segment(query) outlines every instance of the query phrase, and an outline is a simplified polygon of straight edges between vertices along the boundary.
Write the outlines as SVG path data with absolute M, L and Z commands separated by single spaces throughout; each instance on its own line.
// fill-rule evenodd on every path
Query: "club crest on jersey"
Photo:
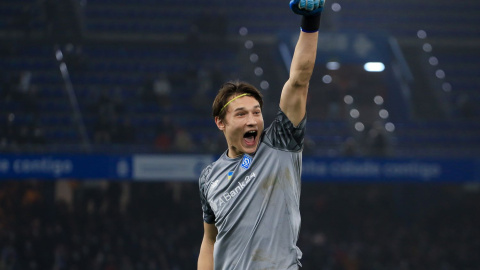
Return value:
M 233 175 L 233 171 L 230 171 L 230 173 L 229 171 L 227 175 L 228 179 L 229 181 L 231 179 Z
M 245 169 L 249 169 L 250 165 L 251 165 L 252 159 L 251 157 L 245 154 L 242 161 L 241 167 Z

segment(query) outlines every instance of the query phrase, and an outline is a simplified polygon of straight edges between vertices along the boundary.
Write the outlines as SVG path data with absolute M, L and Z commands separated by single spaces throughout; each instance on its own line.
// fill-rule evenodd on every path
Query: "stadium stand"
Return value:
M 67 65 L 90 141 L 95 142 L 95 117 L 90 103 L 102 92 L 122 103 L 122 115 L 127 116 L 134 128 L 142 127 L 143 131 L 136 136 L 133 144 L 148 145 L 155 141 L 160 118 L 155 116 L 163 110 L 153 103 L 143 104 L 138 92 L 145 88 L 148 80 L 161 73 L 168 73 L 174 82 L 169 113 L 182 111 L 182 117 L 176 117 L 178 129 L 193 125 L 191 134 L 201 141 L 212 136 L 207 114 L 202 118 L 192 103 L 185 107 L 183 100 L 190 99 L 193 85 L 187 86 L 180 74 L 200 69 L 200 63 L 209 62 L 207 69 L 220 69 L 214 87 L 218 86 L 220 81 L 240 75 L 247 80 L 257 80 L 252 74 L 238 68 L 245 65 L 241 45 L 242 39 L 263 37 L 255 43 L 261 50 L 266 77 L 286 76 L 278 68 L 278 57 L 272 53 L 276 33 L 280 31 L 295 33 L 295 18 L 285 17 L 285 10 L 279 7 L 269 11 L 269 16 L 259 16 L 260 9 L 250 9 L 260 3 L 241 2 L 235 8 L 222 2 L 215 3 L 218 12 L 208 12 L 209 6 L 185 8 L 184 3 L 168 2 L 168 8 L 156 5 L 151 1 L 124 1 L 113 3 L 109 1 L 81 2 L 77 5 L 58 6 L 57 13 L 48 11 L 48 5 L 55 6 L 55 1 L 32 1 L 24 5 L 11 1 L 3 1 L 1 11 L 7 16 L 2 16 L 1 30 L 5 38 L 14 37 L 22 43 L 17 62 L 14 54 L 8 54 L 2 68 L 11 71 L 32 70 L 34 84 L 40 97 L 41 119 L 48 144 L 80 144 L 82 139 L 75 122 L 67 115 L 73 110 L 63 89 L 61 79 L 55 66 L 52 49 L 42 41 L 42 36 L 49 35 L 62 29 L 49 29 L 52 20 L 68 20 L 63 16 L 54 14 L 76 14 L 83 11 L 82 16 L 74 16 L 66 26 L 84 23 L 83 43 L 68 37 L 52 38 L 63 43 L 64 54 L 71 53 L 73 58 Z M 397 130 L 392 139 L 400 150 L 396 155 L 407 155 L 413 151 L 404 151 L 412 137 L 398 137 L 411 132 L 398 128 L 422 126 L 411 122 L 432 120 L 448 129 L 456 126 L 455 122 L 478 118 L 478 110 L 469 103 L 478 99 L 476 75 L 479 58 L 471 44 L 476 42 L 476 18 L 473 11 L 478 4 L 474 1 L 458 4 L 446 1 L 431 3 L 410 3 L 410 12 L 397 11 L 406 3 L 395 2 L 383 3 L 374 1 L 359 3 L 352 1 L 333 2 L 324 17 L 329 30 L 347 29 L 358 31 L 385 31 L 396 37 L 405 52 L 411 68 L 416 76 L 412 89 L 412 104 L 414 117 L 410 119 L 394 119 L 396 113 L 390 112 Z M 319 154 L 338 153 L 344 141 L 354 135 L 346 122 L 348 114 L 340 121 L 331 121 L 330 127 L 340 127 L 331 131 L 316 129 L 311 138 Z M 429 140 L 432 149 L 442 148 L 453 149 L 457 142 L 472 144 L 478 150 L 476 139 L 466 140 L 460 135 L 451 135 L 449 140 L 442 138 Z M 26 33 L 42 45 L 26 45 L 21 33 Z M 434 81 L 437 67 L 446 74 L 445 83 Z M 478 126 L 461 124 L 469 129 L 453 134 L 478 133 Z M 425 52 L 418 48 L 424 41 L 433 46 L 433 52 Z M 248 28 L 248 36 L 239 38 L 238 31 L 242 27 Z M 6 105 L 1 107 L 4 119 L 13 105 Z M 417 38 L 419 29 L 429 34 L 424 40 Z M 461 40 L 451 47 L 446 41 L 450 37 Z M 435 136 L 439 133 L 434 128 L 425 132 L 425 136 Z M 202 49 L 189 46 L 190 42 L 197 42 L 201 39 Z M 326 113 L 314 112 L 312 118 L 323 115 L 319 121 L 325 121 Z M 17 18 L 30 17 L 27 24 L 18 24 Z M 117 126 L 122 122 L 120 116 L 110 120 Z M 187 19 L 178 20 L 175 15 L 181 11 Z M 137 147 L 137 151 L 151 151 L 144 147 Z M 454 15 L 463 11 L 460 21 Z M 407 55 L 418 55 L 411 62 Z M 428 66 L 428 60 L 440 63 Z M 271 81 L 271 89 L 280 88 Z M 189 73 L 189 79 L 197 75 Z M 210 97 L 214 90 L 210 85 Z M 448 15 L 442 10 L 449 10 Z M 426 16 L 418 16 L 419 12 Z
M 53 39 L 63 43 L 63 53 L 73 59 L 66 62 L 81 111 L 89 140 L 95 143 L 95 129 L 97 118 L 91 103 L 101 95 L 115 98 L 121 115 L 127 117 L 135 130 L 142 126 L 143 131 L 137 134 L 132 144 L 147 145 L 155 141 L 160 120 L 157 114 L 182 112 L 182 116 L 175 119 L 177 128 L 192 127 L 191 133 L 196 141 L 203 141 L 211 136 L 208 113 L 203 109 L 205 117 L 201 117 L 195 105 L 178 102 L 204 95 L 192 96 L 192 88 L 198 88 L 192 78 L 200 75 L 195 73 L 208 60 L 207 74 L 217 72 L 215 87 L 223 80 L 239 75 L 255 81 L 254 76 L 238 68 L 245 65 L 238 56 L 242 54 L 238 29 L 247 27 L 249 35 L 243 39 L 263 37 L 257 44 L 266 47 L 261 51 L 266 78 L 286 75 L 279 71 L 272 52 L 275 38 L 264 41 L 282 31 L 295 33 L 295 18 L 284 19 L 285 10 L 279 7 L 269 11 L 269 16 L 258 16 L 261 10 L 250 7 L 260 4 L 242 2 L 235 8 L 222 2 L 217 3 L 217 13 L 208 12 L 209 6 L 184 8 L 184 3 L 168 2 L 168 9 L 149 1 L 124 1 L 114 4 L 110 1 L 81 2 L 77 5 L 57 5 L 57 13 L 47 10 L 55 10 L 55 1 L 30 2 L 25 6 L 13 1 L 2 1 L 2 12 L 9 15 L 2 17 L 2 32 L 6 38 L 25 33 L 40 42 L 41 46 L 21 44 L 18 59 L 9 53 L 2 69 L 11 71 L 31 70 L 38 93 L 42 122 L 48 144 L 80 144 L 82 139 L 75 122 L 67 115 L 73 110 L 61 86 L 61 78 L 56 70 L 52 49 L 40 38 L 62 29 L 49 29 L 50 20 L 66 20 L 65 16 L 55 14 L 76 14 L 83 11 L 82 16 L 72 16 L 71 23 L 61 23 L 74 28 L 75 22 L 84 24 L 83 43 L 68 37 Z M 402 136 L 411 132 L 411 127 L 422 126 L 424 131 L 428 126 L 410 122 L 431 119 L 448 130 L 457 126 L 453 122 L 476 118 L 479 111 L 468 104 L 478 98 L 475 68 L 480 60 L 475 49 L 458 51 L 470 40 L 475 40 L 476 27 L 472 26 L 478 18 L 471 11 L 462 13 L 462 20 L 453 19 L 452 13 L 475 9 L 476 2 L 462 3 L 462 7 L 448 1 L 436 2 L 434 7 L 429 3 L 410 3 L 411 12 L 397 12 L 404 3 L 397 2 L 381 3 L 374 1 L 362 4 L 352 1 L 342 1 L 328 6 L 325 21 L 330 30 L 346 29 L 358 31 L 386 31 L 398 39 L 404 51 L 418 56 L 409 63 L 415 75 L 422 74 L 412 86 L 412 103 L 414 118 L 395 120 L 396 132 L 392 139 L 400 150 L 396 155 L 407 155 L 413 151 L 404 151 L 413 138 Z M 348 114 L 340 121 L 331 121 L 329 127 L 340 127 L 331 131 L 316 130 L 311 139 L 320 154 L 338 153 L 347 138 L 353 136 L 347 120 Z M 144 103 L 139 92 L 148 90 L 148 83 L 159 73 L 167 73 L 174 86 L 170 96 L 172 107 L 160 107 L 151 102 Z M 466 141 L 460 134 L 429 140 L 429 148 L 437 149 L 457 143 L 471 144 L 478 150 L 475 138 Z M 426 31 L 434 49 L 431 56 L 417 47 L 425 40 L 416 40 L 419 30 Z M 449 37 L 466 40 L 451 48 L 441 44 Z M 442 69 L 446 76 L 445 83 L 433 81 L 436 68 Z M 478 126 L 461 124 L 469 129 L 453 134 L 478 133 Z M 122 117 L 115 115 L 109 120 L 114 127 L 120 126 Z M 15 19 L 29 16 L 28 30 Z M 326 112 L 312 112 L 313 119 L 320 115 L 319 121 L 326 121 Z M 4 118 L 15 105 L 2 105 Z M 425 63 L 419 63 L 420 59 L 440 62 L 433 67 Z M 432 127 L 424 136 L 435 136 L 440 133 Z M 181 11 L 189 19 L 176 20 L 176 14 Z M 192 81 L 190 86 L 181 76 L 187 72 Z M 190 47 L 191 42 L 199 42 L 205 46 Z M 213 94 L 213 86 L 209 86 L 207 97 Z M 137 151 L 150 151 L 145 147 L 138 147 Z M 441 12 L 446 9 L 452 11 L 447 14 Z M 118 40 L 128 41 L 119 45 Z M 453 151 L 456 147 L 444 147 Z M 427 15 L 418 17 L 419 12 Z M 436 23 L 441 19 L 444 24 Z M 409 130 L 398 130 L 404 127 Z

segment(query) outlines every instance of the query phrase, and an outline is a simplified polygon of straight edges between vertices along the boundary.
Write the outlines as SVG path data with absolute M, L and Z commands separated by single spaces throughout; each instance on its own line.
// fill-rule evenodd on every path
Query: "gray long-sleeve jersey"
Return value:
M 280 110 L 272 124 L 263 133 L 256 153 L 232 159 L 228 157 L 226 152 L 216 161 L 205 168 L 202 172 L 199 180 L 200 194 L 204 221 L 217 227 L 218 233 L 214 247 L 214 270 L 278 269 L 299 269 L 302 253 L 296 245 L 300 227 L 300 218 L 299 203 L 300 199 L 302 152 L 306 118 L 295 128 L 284 113 Z

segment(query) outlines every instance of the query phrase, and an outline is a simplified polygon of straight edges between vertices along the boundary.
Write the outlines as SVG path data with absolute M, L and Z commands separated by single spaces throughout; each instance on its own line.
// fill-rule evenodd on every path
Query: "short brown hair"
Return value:
M 212 114 L 214 118 L 218 116 L 220 120 L 224 120 L 228 108 L 223 109 L 224 107 L 232 96 L 237 96 L 243 94 L 247 94 L 255 98 L 259 102 L 260 108 L 263 108 L 263 97 L 260 91 L 252 85 L 248 83 L 240 81 L 229 81 L 222 85 L 213 103 L 212 108 Z

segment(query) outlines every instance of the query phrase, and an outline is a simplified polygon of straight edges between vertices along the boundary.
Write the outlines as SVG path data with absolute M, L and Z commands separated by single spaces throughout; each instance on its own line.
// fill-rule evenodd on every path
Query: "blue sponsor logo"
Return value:
M 245 169 L 249 169 L 250 165 L 251 165 L 252 159 L 250 156 L 246 155 L 244 155 L 242 162 L 241 167 Z

